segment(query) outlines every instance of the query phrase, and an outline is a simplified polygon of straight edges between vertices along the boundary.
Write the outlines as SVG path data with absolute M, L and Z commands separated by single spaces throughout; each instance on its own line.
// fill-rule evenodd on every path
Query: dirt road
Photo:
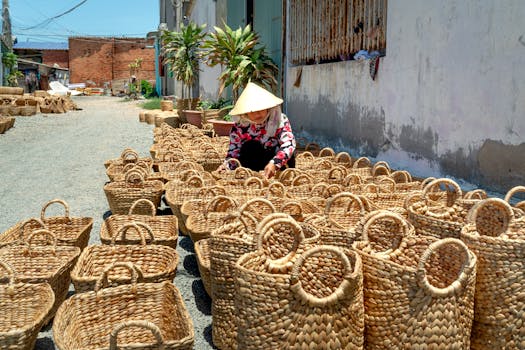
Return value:
M 70 205 L 70 215 L 93 217 L 94 223 L 89 244 L 99 244 L 100 227 L 109 210 L 103 187 L 107 179 L 103 163 L 108 159 L 117 158 L 125 147 L 132 147 L 143 157 L 149 156 L 149 150 L 153 141 L 153 126 L 138 121 L 139 108 L 136 102 L 123 102 L 120 98 L 79 96 L 74 100 L 82 110 L 69 112 L 65 114 L 40 114 L 30 117 L 17 117 L 15 127 L 0 136 L 0 233 L 22 220 L 39 216 L 43 204 L 54 198 L 64 199 Z M 195 349 L 213 349 L 211 342 L 211 300 L 205 293 L 199 274 L 191 240 L 185 237 L 179 239 L 178 251 L 180 258 L 175 284 L 181 292 L 194 323 L 195 333 Z M 35 349 L 55 349 L 50 325 L 39 334 Z M 64 215 L 59 207 L 51 206 L 46 215 Z M 163 203 L 163 209 L 169 210 Z M 70 294 L 74 293 L 71 286 Z

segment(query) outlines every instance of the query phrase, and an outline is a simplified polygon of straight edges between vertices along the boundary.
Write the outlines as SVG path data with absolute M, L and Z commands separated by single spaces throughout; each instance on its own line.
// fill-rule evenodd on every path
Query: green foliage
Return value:
M 180 32 L 172 31 L 164 31 L 161 38 L 163 46 L 162 50 L 165 56 L 164 63 L 169 66 L 170 71 L 174 73 L 176 79 L 182 81 L 189 91 L 194 82 L 199 69 L 198 64 L 203 55 L 202 46 L 203 41 L 206 35 L 204 31 L 206 25 L 199 26 L 192 22 L 186 26 L 182 25 Z
M 142 95 L 146 98 L 149 98 L 157 96 L 157 94 L 153 87 L 151 83 L 150 83 L 146 80 L 141 80 L 140 85 L 141 83 L 141 91 Z
M 231 99 L 221 97 L 217 100 L 216 101 L 212 100 L 201 100 L 199 103 L 198 107 L 204 110 L 213 109 L 221 109 L 226 108 L 228 107 L 233 108 Z
M 2 63 L 9 69 L 13 69 L 16 65 L 18 56 L 12 52 L 4 52 L 2 56 Z
M 223 69 L 219 77 L 220 84 L 219 91 L 220 96 L 226 87 L 232 86 L 234 100 L 237 100 L 240 90 L 245 87 L 247 83 L 251 81 L 264 86 L 270 90 L 275 92 L 277 85 L 277 81 L 275 77 L 278 73 L 278 68 L 268 55 L 265 52 L 265 47 L 260 45 L 258 35 L 252 31 L 250 25 L 234 30 L 224 23 L 225 30 L 218 27 L 214 27 L 216 33 L 210 33 L 203 46 L 207 51 L 207 64 L 210 66 L 221 65 Z
M 232 116 L 230 114 L 226 114 L 223 118 L 224 121 L 233 121 Z
M 143 103 L 142 102 L 139 106 L 143 108 L 144 109 L 152 110 L 155 109 L 160 109 L 161 107 L 161 102 L 162 98 L 158 97 L 154 97 L 149 99 Z
M 6 79 L 7 85 L 13 87 L 18 87 L 18 79 L 24 77 L 24 74 L 21 72 L 17 70 L 13 70 L 7 75 Z

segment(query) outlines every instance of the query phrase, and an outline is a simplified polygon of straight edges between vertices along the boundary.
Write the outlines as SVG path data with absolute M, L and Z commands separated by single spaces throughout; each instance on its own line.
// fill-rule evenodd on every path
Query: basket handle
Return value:
M 441 185 L 445 185 L 447 194 L 449 198 L 447 206 L 451 207 L 455 203 L 456 199 L 462 197 L 462 191 L 460 187 L 457 183 L 450 179 L 446 178 L 440 178 L 432 181 L 425 186 L 423 190 L 423 198 L 428 199 L 428 193 L 437 186 Z M 452 196 L 452 188 L 456 194 L 455 196 Z M 438 215 L 440 214 L 435 214 Z
M 488 198 L 487 194 L 484 190 L 480 189 L 475 189 L 464 194 L 464 199 L 476 199 L 481 200 L 486 199 Z
M 335 166 L 328 172 L 327 177 L 330 180 L 343 180 L 347 175 L 347 169 L 341 166 Z
M 418 201 L 423 199 L 423 192 L 420 190 L 416 191 L 414 191 L 408 194 L 405 198 L 403 204 L 403 208 L 407 209 L 408 210 L 411 205 Z
M 319 158 L 316 162 L 314 168 L 317 170 L 325 170 L 332 169 L 333 165 L 333 164 L 330 160 L 323 158 Z
M 210 212 L 225 212 L 230 208 L 236 208 L 238 205 L 237 201 L 233 198 L 228 196 L 221 195 L 217 195 L 209 202 L 204 211 L 204 214 L 206 218 Z
M 288 197 L 286 189 L 283 183 L 278 181 L 273 181 L 268 185 L 267 189 L 267 193 L 266 197 L 272 196 L 282 198 Z M 289 169 L 284 170 L 288 172 Z
M 8 284 L 10 289 L 11 287 L 11 291 L 14 292 L 14 289 L 12 289 L 15 282 L 15 271 L 12 266 L 8 263 L 4 261 L 0 260 L 0 268 L 2 268 L 7 272 L 8 278 Z
M 304 253 L 299 255 L 292 269 L 290 281 L 291 285 L 290 289 L 311 307 L 324 307 L 332 305 L 336 303 L 342 298 L 347 296 L 356 289 L 359 275 L 362 270 L 361 261 L 360 257 L 356 253 L 352 251 L 355 257 L 355 263 L 353 269 L 350 262 L 344 251 L 340 247 L 323 245 L 308 250 Z M 342 262 L 344 273 L 343 279 L 337 289 L 331 294 L 325 297 L 320 298 L 306 292 L 302 285 L 300 277 L 300 270 L 307 259 L 313 255 L 321 254 L 327 252 L 334 254 Z
M 360 198 L 354 194 L 349 192 L 340 192 L 329 199 L 326 204 L 324 214 L 327 217 L 329 217 L 333 203 L 338 201 L 342 199 L 349 199 L 349 201 L 346 212 L 348 209 L 353 203 L 357 203 L 358 204 L 361 215 L 361 216 L 365 214 L 366 211 L 364 206 Z
M 309 151 L 305 151 L 299 154 L 298 154 L 296 158 L 300 160 L 304 160 L 308 162 L 313 161 L 315 158 L 313 154 Z
M 143 280 L 143 273 L 139 267 L 131 262 L 127 262 L 117 261 L 110 265 L 105 268 L 101 275 L 96 282 L 95 286 L 94 291 L 97 292 L 105 286 L 109 284 L 108 281 L 108 276 L 110 271 L 117 267 L 122 267 L 127 269 L 130 273 L 131 279 L 130 284 L 135 287 L 138 282 Z
M 32 222 L 34 222 L 38 224 L 41 228 L 47 229 L 46 225 L 43 222 L 43 221 L 37 218 L 29 218 L 31 219 L 27 219 L 21 226 L 20 229 L 20 233 L 19 240 L 23 241 L 24 239 L 24 233 L 26 225 L 27 225 Z
M 238 167 L 234 169 L 234 178 L 239 180 L 249 178 L 251 175 L 251 173 L 249 169 L 245 167 L 241 166 Z
M 193 169 L 189 169 L 181 170 L 180 179 L 185 182 L 187 182 L 190 177 L 193 176 L 200 176 L 199 172 L 195 169 L 191 168 Z
M 132 149 L 130 148 L 125 148 L 121 154 L 121 159 L 124 160 L 128 162 L 136 162 L 138 159 L 138 153 Z
M 45 214 L 46 210 L 50 205 L 55 203 L 60 204 L 64 207 L 64 217 L 68 219 L 68 221 L 71 221 L 70 216 L 69 210 L 69 206 L 64 200 L 60 199 L 53 199 L 44 204 L 42 208 L 40 218 L 42 222 L 45 222 Z
M 445 238 L 432 243 L 425 251 L 420 258 L 416 273 L 418 280 L 418 285 L 429 292 L 432 296 L 441 297 L 445 297 L 460 293 L 466 285 L 469 275 L 475 266 L 476 260 L 475 256 L 470 251 L 466 245 L 461 240 L 454 238 Z M 466 261 L 463 263 L 461 271 L 457 279 L 447 287 L 443 288 L 432 286 L 428 280 L 425 265 L 427 261 L 436 250 L 445 245 L 455 245 L 464 251 L 466 255 Z
M 247 201 L 240 207 L 239 212 L 241 216 L 247 213 L 253 214 L 252 213 L 250 209 L 253 204 L 261 204 L 267 207 L 271 213 L 275 213 L 276 209 L 272 202 L 264 198 L 260 197 L 256 197 Z
M 412 179 L 410 173 L 404 170 L 398 170 L 391 173 L 390 173 L 389 177 L 395 181 L 397 183 L 408 183 L 412 181 Z
M 312 183 L 312 178 L 308 175 L 304 173 L 298 175 L 292 180 L 291 185 L 294 186 L 307 185 L 311 185 Z
M 144 222 L 139 221 L 135 221 L 134 223 L 141 228 L 143 228 L 147 233 L 150 239 L 150 243 L 153 244 L 154 244 L 155 240 L 155 238 L 152 227 L 151 226 Z M 146 239 L 146 244 L 148 243 Z
M 258 249 L 265 252 L 266 257 L 265 266 L 270 271 L 286 271 L 292 267 L 292 260 L 296 255 L 299 246 L 304 239 L 304 233 L 301 227 L 297 223 L 297 222 L 287 215 L 286 217 L 277 217 L 272 220 L 267 221 L 260 232 L 258 239 Z M 267 249 L 265 248 L 268 244 L 268 239 L 274 232 L 273 227 L 283 224 L 287 224 L 292 228 L 294 236 L 294 240 L 292 248 L 288 254 L 283 257 L 276 259 L 271 259 L 266 253 Z
M 294 212 L 294 208 L 297 213 L 299 213 L 296 215 L 302 216 L 303 214 L 303 208 L 299 202 L 295 200 L 292 200 L 288 201 L 282 205 L 279 211 L 287 214 L 291 216 L 290 212 Z
M 510 203 L 510 202 L 514 195 L 515 195 L 518 193 L 525 193 L 525 186 L 516 186 L 511 189 L 508 192 L 505 196 L 504 199 L 506 202 Z M 518 205 L 519 205 L 525 201 L 521 201 L 523 202 L 518 203 Z
M 196 188 L 200 188 L 204 186 L 204 181 L 201 176 L 197 175 L 193 175 L 186 180 L 186 184 L 189 186 L 195 187 Z
M 306 144 L 305 149 L 307 151 L 319 151 L 321 148 L 319 144 L 314 142 L 308 142 L 310 143 Z
M 143 171 L 133 168 L 125 173 L 125 181 L 127 185 L 134 184 L 136 183 L 142 185 L 144 182 L 144 176 Z
M 390 218 L 397 222 L 401 225 L 402 229 L 401 235 L 398 240 L 393 242 L 395 246 L 395 249 L 389 249 L 383 252 L 379 252 L 371 251 L 375 255 L 389 255 L 395 250 L 399 249 L 402 241 L 405 237 L 409 235 L 409 223 L 402 217 L 398 214 L 390 211 L 384 210 L 378 210 L 369 217 L 363 226 L 362 235 L 362 241 L 369 242 L 369 233 L 370 228 L 374 223 L 380 219 Z
M 503 224 L 501 232 L 499 232 L 498 236 L 504 233 L 508 230 L 509 225 L 514 219 L 514 212 L 512 208 L 508 202 L 499 198 L 490 198 L 480 201 L 473 206 L 468 213 L 466 218 L 466 222 L 476 225 L 477 232 L 481 235 L 488 230 L 486 226 L 478 227 L 477 219 L 480 214 L 482 209 L 487 206 L 494 206 L 498 207 L 503 215 Z
M 395 180 L 389 177 L 381 177 L 377 182 L 378 185 L 384 185 L 389 186 L 388 190 L 392 193 L 394 193 L 396 190 L 396 184 Z M 382 187 L 380 188 L 384 188 L 386 187 Z
M 350 173 L 352 174 L 348 174 L 343 181 L 343 185 L 348 187 L 352 185 L 361 184 L 363 183 L 362 177 L 357 174 L 354 174 Z
M 339 152 L 335 157 L 335 161 L 338 163 L 349 164 L 350 166 L 352 162 L 352 158 L 348 152 L 346 152 L 342 151 L 344 152 Z
M 360 157 L 354 162 L 353 167 L 355 169 L 360 168 L 371 167 L 372 165 L 372 164 L 369 158 L 365 157 Z
M 138 204 L 144 203 L 148 205 L 151 209 L 151 213 L 150 216 L 155 216 L 156 214 L 156 208 L 154 204 L 154 203 L 147 199 L 143 198 L 136 200 L 132 205 L 129 210 L 128 215 L 133 215 L 136 208 Z
M 51 231 L 47 229 L 38 229 L 33 231 L 33 232 L 29 234 L 26 241 L 29 247 L 30 250 L 31 248 L 32 241 L 35 236 L 42 235 L 46 236 L 50 238 L 51 238 L 51 245 L 53 248 L 53 252 L 54 252 L 57 245 L 57 239 L 55 234 Z
M 130 320 L 117 324 L 110 334 L 110 343 L 109 350 L 117 350 L 117 338 L 118 334 L 122 329 L 127 328 L 133 327 L 144 328 L 150 330 L 154 336 L 157 342 L 155 348 L 161 350 L 165 349 L 164 341 L 159 328 L 153 323 L 148 321 L 142 320 Z
M 386 165 L 382 164 L 384 163 L 384 161 L 380 161 L 375 164 L 374 165 L 371 172 L 373 177 L 377 177 L 383 175 L 389 176 L 390 174 L 390 168 Z
M 319 153 L 319 157 L 331 157 L 335 156 L 335 152 L 332 148 L 328 147 L 324 147 L 326 148 L 321 149 Z
M 260 189 L 264 188 L 264 184 L 262 180 L 260 178 L 253 176 L 250 177 L 244 181 L 244 184 L 243 184 L 245 188 L 252 188 Z
M 116 240 L 119 236 L 123 239 L 125 239 L 125 235 L 130 228 L 136 229 L 135 230 L 139 236 L 141 241 L 141 245 L 146 245 L 146 240 L 144 235 L 137 224 L 137 223 L 133 222 L 131 223 L 127 223 L 121 226 L 118 231 L 111 239 L 111 245 L 115 245 Z
M 280 174 L 278 178 L 281 184 L 291 184 L 294 178 L 298 176 L 299 174 L 298 170 L 295 168 L 288 168 L 283 171 Z

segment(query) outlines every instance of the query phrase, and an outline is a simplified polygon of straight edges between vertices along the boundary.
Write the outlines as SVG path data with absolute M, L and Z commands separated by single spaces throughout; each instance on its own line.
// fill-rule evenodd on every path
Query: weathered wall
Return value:
M 68 50 L 42 50 L 42 63 L 52 66 L 56 65 L 57 64 L 62 68 L 68 68 L 69 64 L 69 54 Z
M 516 184 L 525 184 L 525 54 L 525 33 L 522 28 L 525 15 L 525 3 L 519 0 L 500 1 L 454 0 L 445 2 L 433 1 L 388 1 L 387 40 L 386 57 L 381 58 L 378 74 L 375 81 L 370 78 L 368 61 L 348 61 L 302 67 L 300 87 L 292 85 L 301 67 L 287 67 L 286 109 L 296 131 L 324 145 L 352 151 L 354 155 L 365 155 L 386 160 L 394 167 L 404 168 L 420 176 L 453 176 L 490 189 L 505 191 Z
M 139 74 L 138 79 L 149 80 L 153 85 L 155 82 L 155 52 L 153 48 L 146 48 L 145 45 L 153 47 L 153 39 L 147 41 L 140 38 L 98 38 L 90 37 L 86 38 L 78 37 L 69 37 L 69 56 L 70 78 L 71 83 L 78 83 L 85 82 L 89 80 L 95 82 L 97 86 L 102 87 L 104 83 L 118 79 L 129 79 L 130 75 L 128 65 L 133 62 L 136 58 L 143 58 L 142 67 Z

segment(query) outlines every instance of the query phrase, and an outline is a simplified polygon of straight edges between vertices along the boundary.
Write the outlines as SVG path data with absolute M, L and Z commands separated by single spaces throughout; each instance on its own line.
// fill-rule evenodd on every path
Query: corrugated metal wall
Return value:
M 290 0 L 290 48 L 292 64 L 300 64 L 317 63 L 324 60 L 347 59 L 352 55 L 362 49 L 370 51 L 386 49 L 386 26 L 387 0 L 337 0 L 333 1 L 315 0 Z

